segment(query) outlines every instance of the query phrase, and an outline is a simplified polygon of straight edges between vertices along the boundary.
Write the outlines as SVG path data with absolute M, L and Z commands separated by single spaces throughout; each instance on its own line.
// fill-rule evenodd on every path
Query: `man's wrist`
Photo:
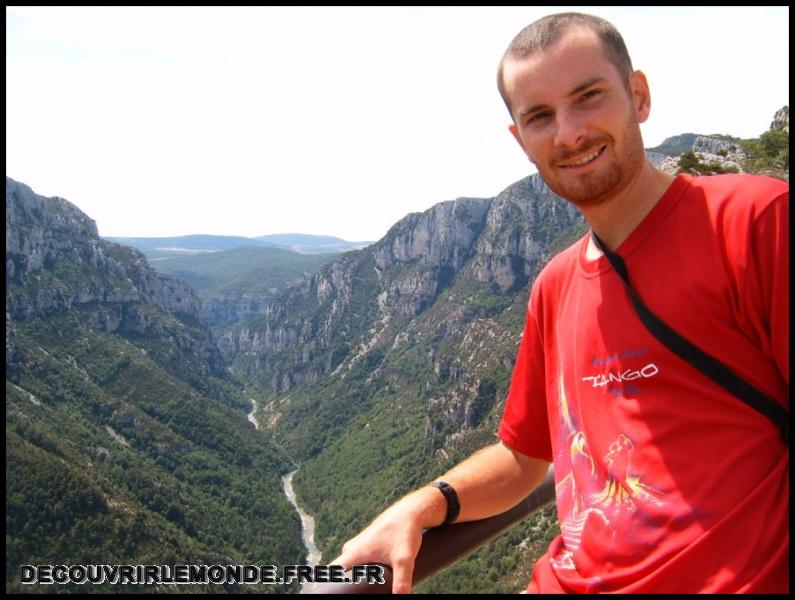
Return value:
M 449 484 L 443 481 L 435 481 L 428 485 L 439 490 L 445 498 L 447 507 L 446 511 L 446 515 L 442 524 L 446 525 L 454 523 L 458 517 L 460 510 L 460 503 L 455 489 Z
M 425 486 L 414 491 L 403 499 L 401 511 L 407 518 L 416 522 L 418 527 L 422 529 L 428 529 L 440 526 L 444 522 L 447 512 L 447 503 L 445 498 L 440 491 L 429 486 Z

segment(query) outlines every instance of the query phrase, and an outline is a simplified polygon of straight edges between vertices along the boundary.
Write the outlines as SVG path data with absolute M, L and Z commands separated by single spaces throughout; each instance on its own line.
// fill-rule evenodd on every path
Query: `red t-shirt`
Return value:
M 499 433 L 503 442 L 522 453 L 554 462 L 558 513 L 562 531 L 535 566 L 529 592 L 786 592 L 788 588 L 788 451 L 776 426 L 660 344 L 640 322 L 622 282 L 604 257 L 592 262 L 585 258 L 588 235 L 552 260 L 540 274 L 531 292 L 527 320 Z M 625 260 L 633 287 L 658 318 L 788 408 L 788 184 L 774 179 L 734 175 L 693 178 L 682 174 L 617 251 Z

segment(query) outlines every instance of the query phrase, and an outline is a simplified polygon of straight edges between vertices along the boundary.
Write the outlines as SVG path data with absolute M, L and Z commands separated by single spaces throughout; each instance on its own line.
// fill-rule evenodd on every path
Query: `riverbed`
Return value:
M 304 544 L 308 551 L 307 558 L 307 564 L 311 566 L 319 564 L 321 557 L 321 553 L 314 542 L 314 535 L 315 525 L 314 518 L 303 511 L 296 502 L 295 494 L 292 485 L 292 479 L 296 472 L 295 470 L 282 477 L 282 480 L 285 493 L 288 499 L 298 512 L 301 520 L 302 528 L 302 537 Z
M 311 566 L 319 564 L 321 557 L 321 553 L 315 544 L 314 539 L 315 523 L 313 517 L 305 513 L 298 505 L 296 501 L 296 496 L 292 484 L 292 480 L 297 470 L 295 470 L 282 477 L 283 489 L 288 500 L 294 507 L 298 513 L 301 521 L 302 540 L 307 551 L 307 564 Z M 248 419 L 259 431 L 259 424 L 255 416 L 257 409 L 257 401 L 252 399 L 252 410 L 248 415 Z

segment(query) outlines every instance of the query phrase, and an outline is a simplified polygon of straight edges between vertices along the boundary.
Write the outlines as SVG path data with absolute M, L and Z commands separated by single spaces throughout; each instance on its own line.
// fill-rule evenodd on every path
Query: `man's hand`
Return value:
M 393 593 L 410 593 L 415 561 L 421 545 L 423 530 L 442 525 L 447 513 L 447 502 L 441 490 L 427 485 L 405 496 L 382 513 L 365 530 L 344 544 L 341 555 L 331 564 L 343 564 L 346 568 L 356 564 L 382 563 L 393 568 Z M 547 462 L 521 454 L 499 442 L 481 450 L 440 477 L 457 491 L 461 505 L 460 522 L 482 519 L 508 510 L 524 498 L 543 481 L 549 466 Z
M 393 573 L 392 594 L 411 593 L 414 564 L 420 548 L 423 530 L 441 524 L 446 514 L 446 502 L 442 494 L 435 488 L 426 487 L 411 493 L 394 504 L 376 518 L 366 529 L 344 544 L 341 554 L 330 564 L 342 564 L 347 568 L 355 564 L 364 564 L 381 563 L 391 566 Z

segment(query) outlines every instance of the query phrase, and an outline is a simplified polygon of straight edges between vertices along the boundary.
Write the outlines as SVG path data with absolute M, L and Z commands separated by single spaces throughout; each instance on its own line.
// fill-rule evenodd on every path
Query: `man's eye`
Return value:
M 603 92 L 600 90 L 589 90 L 589 91 L 582 95 L 582 101 L 591 99 L 601 94 Z
M 543 112 L 535 113 L 526 120 L 528 124 L 538 123 L 550 117 L 552 112 L 545 111 Z

